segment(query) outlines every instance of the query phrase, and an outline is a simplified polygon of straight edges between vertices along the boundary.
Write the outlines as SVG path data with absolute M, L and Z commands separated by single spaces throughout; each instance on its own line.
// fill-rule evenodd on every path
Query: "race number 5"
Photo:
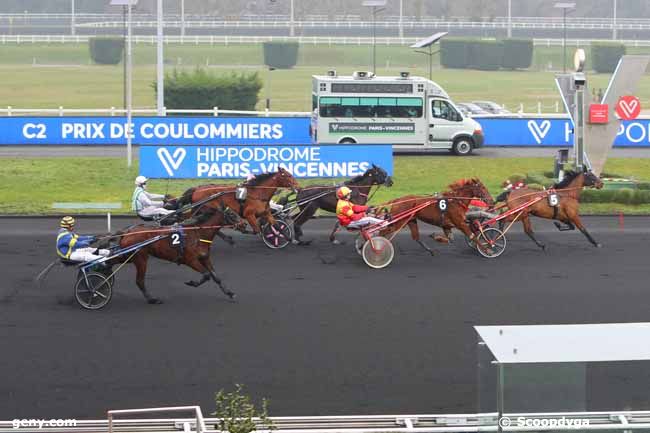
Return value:
M 172 245 L 180 245 L 180 236 L 178 233 L 174 233 L 171 235 Z
M 550 194 L 548 198 L 548 202 L 550 206 L 555 207 L 559 205 L 559 198 L 557 194 Z
M 46 139 L 46 125 L 41 123 L 37 124 L 31 123 L 27 123 L 23 126 L 22 131 L 24 138 L 29 139 Z
M 445 212 L 447 210 L 448 204 L 446 199 L 440 199 L 438 202 L 438 207 L 441 212 Z

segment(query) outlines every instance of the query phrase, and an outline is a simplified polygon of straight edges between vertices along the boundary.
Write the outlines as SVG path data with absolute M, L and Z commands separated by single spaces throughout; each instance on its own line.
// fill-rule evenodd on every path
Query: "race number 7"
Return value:
M 559 197 L 556 195 L 558 194 L 550 194 L 548 198 L 548 202 L 550 206 L 554 207 L 559 205 Z

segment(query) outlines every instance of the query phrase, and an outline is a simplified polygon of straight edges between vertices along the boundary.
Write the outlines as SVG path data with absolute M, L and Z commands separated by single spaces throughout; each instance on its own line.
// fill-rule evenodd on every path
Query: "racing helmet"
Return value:
M 337 196 L 337 198 L 342 199 L 348 198 L 350 196 L 351 192 L 350 188 L 346 187 L 347 186 L 343 186 L 339 188 L 338 189 L 336 194 Z
M 73 229 L 75 224 L 75 219 L 71 216 L 64 216 L 60 221 L 60 227 L 62 228 Z
M 141 176 L 136 177 L 135 181 L 135 185 L 137 186 L 141 186 L 147 183 L 148 179 L 146 177 L 139 175 Z

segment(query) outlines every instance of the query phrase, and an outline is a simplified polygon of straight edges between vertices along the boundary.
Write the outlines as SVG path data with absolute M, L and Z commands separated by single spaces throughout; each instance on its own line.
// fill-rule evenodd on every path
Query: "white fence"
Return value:
M 9 107 L 0 109 L 0 115 L 4 115 L 9 117 L 16 116 L 31 116 L 35 115 L 56 116 L 62 117 L 67 115 L 86 116 L 126 116 L 127 110 L 113 107 L 106 109 L 73 109 L 61 107 L 52 109 L 42 108 L 14 108 L 10 106 Z M 274 111 L 267 110 L 261 111 L 233 110 L 222 110 L 215 106 L 212 110 L 200 109 L 169 109 L 163 108 L 163 115 L 208 115 L 216 117 L 221 115 L 234 116 L 277 117 L 303 117 L 308 116 L 312 113 L 306 112 L 296 112 Z M 151 116 L 157 116 L 157 110 L 152 108 L 145 108 L 141 109 L 131 109 L 132 115 Z
M 221 35 L 166 35 L 163 40 L 167 44 L 192 44 L 196 45 L 203 44 L 218 45 L 241 44 L 260 44 L 264 42 L 296 42 L 300 44 L 323 45 L 372 45 L 373 41 L 372 37 L 330 36 L 243 36 Z M 91 35 L 10 35 L 2 34 L 0 38 L 0 44 L 73 43 L 87 43 L 89 38 L 95 37 Z M 387 45 L 410 46 L 421 38 L 408 37 L 376 37 L 376 45 Z M 563 46 L 563 40 L 554 38 L 536 38 L 532 40 L 535 46 Z M 611 42 L 611 40 L 567 39 L 567 46 L 585 47 L 595 42 Z M 156 44 L 156 35 L 134 35 L 132 39 L 135 44 Z M 631 47 L 650 47 L 650 40 L 618 40 L 618 42 Z
M 504 431 L 509 432 L 590 431 L 601 430 L 627 432 L 650 429 L 650 411 L 628 411 L 622 412 L 521 413 L 506 414 L 500 419 L 497 413 L 443 415 L 398 415 L 352 416 L 284 417 L 271 417 L 275 433 L 471 433 Z M 52 432 L 154 432 L 195 432 L 218 431 L 218 418 L 204 418 L 198 406 L 167 408 L 173 411 L 184 411 L 193 412 L 194 416 L 190 418 L 125 419 L 124 416 L 166 411 L 166 408 L 141 409 L 108 412 L 108 419 L 100 420 L 77 420 L 75 427 L 45 427 L 34 431 L 45 433 Z M 16 431 L 11 421 L 0 421 L 0 433 Z M 520 426 L 518 420 L 533 420 L 536 426 Z M 259 433 L 272 433 L 256 419 Z M 512 425 L 499 427 L 498 421 L 507 418 L 512 421 Z M 582 426 L 578 429 L 573 425 L 567 425 L 567 420 L 580 421 Z M 565 420 L 564 425 L 558 425 L 560 420 Z M 21 431 L 32 431 L 27 428 Z

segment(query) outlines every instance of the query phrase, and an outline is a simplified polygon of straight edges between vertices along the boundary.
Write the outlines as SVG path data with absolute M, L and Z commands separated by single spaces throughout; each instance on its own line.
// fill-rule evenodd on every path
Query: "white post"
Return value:
M 291 0 L 290 3 L 290 35 L 291 37 L 295 36 L 294 19 L 294 0 Z
M 157 3 L 157 116 L 163 116 L 164 98 L 164 75 L 163 52 L 163 0 L 158 0 Z
M 185 35 L 185 0 L 181 0 L 181 37 L 184 37 Z
M 132 164 L 132 136 L 131 132 L 132 116 L 132 39 L 132 6 L 130 0 L 127 9 L 127 57 L 126 55 L 127 65 L 126 94 L 127 100 L 127 125 L 125 131 L 127 139 L 127 164 L 130 168 Z
M 399 19 L 399 37 L 402 38 L 404 37 L 403 26 L 403 0 L 400 0 Z
M 617 39 L 617 0 L 613 0 L 613 26 L 612 39 L 615 40 Z
M 507 9 L 508 7 L 507 16 L 507 37 L 510 38 L 512 37 L 512 10 L 511 5 L 512 7 L 511 1 L 513 0 L 508 0 Z
M 107 230 L 110 234 L 111 230 L 111 214 L 109 211 L 107 214 Z
M 75 15 L 75 0 L 71 0 L 71 35 L 75 35 L 75 26 L 76 22 Z

